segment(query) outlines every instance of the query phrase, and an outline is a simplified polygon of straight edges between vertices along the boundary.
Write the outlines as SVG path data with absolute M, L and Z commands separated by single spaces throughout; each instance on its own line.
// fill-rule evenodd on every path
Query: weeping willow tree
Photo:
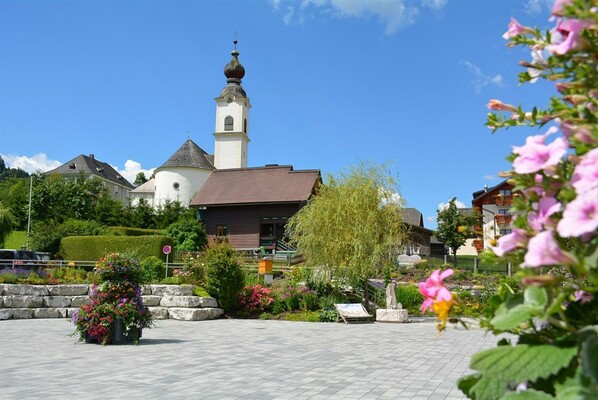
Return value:
M 309 203 L 290 219 L 287 225 L 293 243 L 305 257 L 307 266 L 320 268 L 330 272 L 335 277 L 353 285 L 363 285 L 367 303 L 367 279 L 376 275 L 385 267 L 395 265 L 400 245 L 406 238 L 406 229 L 402 221 L 396 182 L 385 167 L 362 163 L 348 168 L 337 177 L 329 177 Z

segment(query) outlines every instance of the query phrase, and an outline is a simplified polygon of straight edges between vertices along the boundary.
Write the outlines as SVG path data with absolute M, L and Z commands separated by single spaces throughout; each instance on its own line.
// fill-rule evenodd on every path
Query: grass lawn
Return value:
M 4 244 L 4 248 L 9 249 L 21 249 L 21 247 L 25 245 L 26 241 L 26 231 L 13 231 L 8 237 Z

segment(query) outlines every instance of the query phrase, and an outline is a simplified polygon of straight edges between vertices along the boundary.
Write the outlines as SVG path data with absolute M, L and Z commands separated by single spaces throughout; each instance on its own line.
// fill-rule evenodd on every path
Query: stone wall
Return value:
M 36 285 L 0 284 L 0 320 L 11 319 L 50 318 L 70 318 L 79 307 L 89 301 L 88 296 L 91 286 L 86 284 L 66 285 Z M 223 313 L 215 299 L 207 297 L 192 296 L 194 285 L 144 285 L 142 289 L 142 297 L 155 319 L 199 320 L 214 319 L 220 317 Z

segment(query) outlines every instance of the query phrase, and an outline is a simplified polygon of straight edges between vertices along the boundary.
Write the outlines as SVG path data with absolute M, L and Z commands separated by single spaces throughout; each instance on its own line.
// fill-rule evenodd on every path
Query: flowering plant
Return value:
M 273 293 L 272 295 L 273 289 L 270 287 L 266 287 L 259 284 L 251 286 L 245 286 L 240 293 L 240 302 L 242 306 L 251 312 L 259 311 L 263 312 L 269 309 L 274 300 Z
M 113 253 L 99 260 L 96 266 L 96 272 L 100 274 L 104 280 L 100 285 L 93 285 L 89 295 L 89 303 L 82 306 L 78 311 L 73 314 L 72 321 L 76 329 L 74 334 L 78 334 L 81 341 L 91 337 L 103 344 L 109 344 L 112 339 L 115 319 L 119 319 L 122 323 L 123 329 L 126 333 L 138 332 L 143 328 L 152 326 L 152 318 L 148 309 L 143 303 L 139 281 L 141 275 L 139 265 L 136 260 L 119 254 Z
M 512 200 L 514 218 L 512 233 L 500 237 L 486 255 L 491 258 L 500 258 L 522 267 L 518 275 L 524 288 L 522 292 L 502 290 L 490 300 L 491 307 L 481 325 L 495 334 L 506 334 L 497 347 L 480 352 L 472 357 L 470 367 L 477 372 L 460 380 L 459 387 L 472 399 L 598 399 L 598 81 L 598 6 L 595 0 L 555 0 L 551 20 L 556 20 L 556 26 L 544 34 L 538 29 L 523 26 L 513 19 L 503 37 L 509 40 L 509 46 L 521 45 L 531 48 L 532 60 L 519 63 L 528 70 L 518 75 L 521 82 L 533 82 L 541 78 L 554 82 L 558 94 L 553 96 L 547 109 L 534 108 L 530 111 L 496 100 L 490 100 L 487 126 L 494 130 L 516 126 L 549 126 L 545 133 L 528 137 L 524 145 L 514 146 L 509 159 L 514 167 L 506 174 L 520 195 Z M 451 274 L 446 273 L 430 276 L 431 282 L 423 287 L 428 295 L 424 304 L 433 309 L 442 321 L 453 297 L 442 285 L 442 279 Z

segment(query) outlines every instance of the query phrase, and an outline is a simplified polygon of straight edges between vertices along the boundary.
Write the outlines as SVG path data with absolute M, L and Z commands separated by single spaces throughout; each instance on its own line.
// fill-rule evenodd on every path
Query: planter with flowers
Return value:
M 143 303 L 141 295 L 141 282 L 142 270 L 137 260 L 118 253 L 112 253 L 98 260 L 94 272 L 100 276 L 102 281 L 99 285 L 93 287 L 89 294 L 90 302 L 82 306 L 73 316 L 73 322 L 80 340 L 89 343 L 95 342 L 105 344 L 137 343 L 142 333 L 142 329 L 151 326 L 152 318 L 148 309 Z

